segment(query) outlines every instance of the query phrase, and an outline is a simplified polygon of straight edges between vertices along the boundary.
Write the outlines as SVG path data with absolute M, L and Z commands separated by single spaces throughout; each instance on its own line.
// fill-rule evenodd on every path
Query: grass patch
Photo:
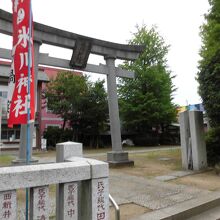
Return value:
M 11 161 L 15 158 L 13 156 L 7 155 L 0 155 L 0 166 L 7 166 L 11 165 Z
M 35 151 L 33 152 L 33 156 L 40 157 L 56 157 L 56 151 L 54 150 L 50 150 L 46 151 Z
M 26 200 L 26 189 L 18 189 L 17 192 L 17 197 L 18 205 L 20 206 L 24 205 L 24 204 Z
M 135 165 L 136 166 L 127 168 L 122 168 L 115 170 L 118 172 L 123 172 L 132 175 L 140 176 L 150 178 L 161 175 L 167 175 L 173 171 L 180 170 L 182 170 L 181 163 L 181 154 L 180 149 L 170 149 L 166 150 L 158 150 L 142 153 L 137 153 L 128 155 L 130 159 L 134 161 Z M 167 158 L 170 160 L 160 160 L 160 158 Z
M 98 149 L 93 148 L 83 147 L 83 154 L 91 154 L 102 153 L 106 153 L 113 150 L 112 149 L 111 147 L 100 148 Z M 53 149 L 55 150 L 41 151 L 34 151 L 33 154 L 34 156 L 45 157 L 55 157 L 56 155 L 56 148 Z M 123 146 L 123 150 L 125 151 L 129 151 L 144 150 L 150 149 L 154 147 L 156 146 L 154 146 L 150 147 L 138 146 Z M 157 146 L 158 147 L 165 148 L 170 146 Z
M 164 157 L 165 158 L 177 159 L 177 160 L 181 159 L 180 149 L 168 149 L 164 150 L 158 150 L 142 153 L 137 153 L 133 155 L 138 158 L 141 157 L 143 157 L 147 159 L 154 160 L 159 160 L 159 159 Z

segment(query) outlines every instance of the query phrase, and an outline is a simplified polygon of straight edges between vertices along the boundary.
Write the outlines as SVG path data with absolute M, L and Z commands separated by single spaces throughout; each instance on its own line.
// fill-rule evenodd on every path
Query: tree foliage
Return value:
M 62 72 L 58 74 L 56 78 L 49 83 L 46 90 L 45 97 L 47 100 L 47 105 L 50 110 L 55 114 L 59 115 L 60 117 L 64 119 L 64 121 L 63 128 L 64 128 L 67 121 L 72 119 L 74 114 L 74 118 L 78 118 L 80 114 L 80 109 L 82 109 L 82 106 L 85 100 L 85 97 L 88 92 L 87 81 L 88 81 L 87 77 L 75 75 L 70 72 Z
M 209 0 L 210 6 L 211 6 L 209 12 L 205 16 L 206 22 L 201 28 L 202 46 L 200 52 L 201 59 L 199 63 L 199 70 L 198 74 L 199 90 L 200 95 L 202 98 L 203 102 L 207 115 L 210 120 L 211 128 L 206 135 L 207 158 L 209 165 L 214 165 L 220 161 L 220 137 L 220 94 L 219 90 L 220 86 L 220 0 Z
M 90 136 L 90 146 L 94 146 L 99 147 L 97 146 L 101 145 L 100 140 L 100 133 L 106 130 L 106 127 L 108 116 L 107 95 L 104 86 L 104 80 L 100 81 L 99 79 L 97 82 L 93 83 L 89 82 L 87 83 L 88 89 L 87 94 L 85 94 L 84 101 L 82 98 L 82 107 L 78 113 L 79 117 L 72 117 L 70 120 L 71 127 L 74 129 L 76 135 L 77 134 L 81 136 L 81 137 Z
M 220 95 L 219 91 L 220 85 L 220 0 L 209 0 L 210 5 L 211 7 L 208 14 L 205 15 L 206 23 L 202 26 L 201 31 L 202 42 L 203 44 L 200 53 L 201 59 L 199 65 L 198 81 L 199 83 L 199 92 L 202 98 L 207 114 L 211 121 L 212 126 L 216 127 L 220 125 Z
M 205 15 L 206 22 L 205 22 L 201 28 L 201 32 L 202 42 L 203 44 L 201 49 L 200 52 L 202 59 L 200 62 L 200 67 L 202 67 L 208 65 L 220 50 L 220 41 L 219 43 L 220 37 L 220 4 L 219 0 L 209 0 L 210 8 L 209 13 Z
M 79 76 L 74 74 L 70 72 L 63 72 L 57 75 L 55 80 L 51 81 L 48 85 L 46 90 L 45 97 L 48 101 L 48 105 L 50 109 L 54 113 L 58 115 L 64 119 L 63 129 L 67 121 L 73 131 L 73 141 L 84 141 L 85 137 L 91 136 L 95 136 L 97 142 L 100 132 L 103 130 L 107 120 L 107 97 L 106 92 L 104 88 L 104 81 L 98 81 L 94 83 L 90 82 L 88 78 L 83 75 Z
M 160 36 L 155 27 L 149 29 L 144 25 L 141 27 L 137 27 L 137 32 L 133 34 L 133 39 L 128 43 L 139 45 L 144 45 L 144 51 L 136 61 L 132 62 L 125 62 L 122 67 L 135 72 L 135 79 L 120 79 L 119 84 L 120 110 L 121 115 L 126 127 L 135 129 L 140 132 L 144 132 L 145 131 L 153 126 L 158 126 L 164 124 L 168 124 L 175 119 L 176 112 L 175 107 L 172 103 L 172 93 L 174 90 L 172 83 L 172 78 L 167 66 L 167 61 L 166 56 L 168 52 L 168 47 L 161 36 Z

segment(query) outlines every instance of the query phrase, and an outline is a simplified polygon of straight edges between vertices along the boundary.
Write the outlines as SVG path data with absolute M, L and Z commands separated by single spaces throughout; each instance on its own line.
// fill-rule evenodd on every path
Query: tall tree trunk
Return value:
M 62 128 L 63 132 L 64 131 L 66 123 L 66 119 L 64 117 Z
M 96 149 L 100 148 L 99 147 L 99 135 L 97 135 L 96 138 Z

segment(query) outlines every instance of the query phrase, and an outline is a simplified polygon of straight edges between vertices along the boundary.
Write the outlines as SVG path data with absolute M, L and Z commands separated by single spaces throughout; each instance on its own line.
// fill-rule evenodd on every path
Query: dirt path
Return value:
M 220 176 L 218 175 L 213 171 L 209 171 L 207 172 L 206 172 L 194 175 L 190 175 L 185 177 L 179 178 L 175 180 L 171 180 L 170 182 L 177 184 L 179 184 L 196 187 L 196 188 L 208 190 L 213 191 L 220 191 Z

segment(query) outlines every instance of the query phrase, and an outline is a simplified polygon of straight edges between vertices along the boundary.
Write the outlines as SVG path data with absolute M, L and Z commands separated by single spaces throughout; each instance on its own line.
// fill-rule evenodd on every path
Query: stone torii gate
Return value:
M 119 44 L 88 37 L 65 31 L 38 23 L 34 22 L 34 44 L 35 66 L 35 74 L 37 74 L 39 64 L 67 68 L 76 69 L 84 71 L 105 74 L 107 75 L 107 81 L 108 99 L 110 122 L 112 146 L 112 151 L 107 154 L 107 159 L 110 165 L 114 166 L 119 165 L 131 165 L 134 163 L 128 159 L 128 153 L 123 151 L 121 141 L 121 135 L 119 113 L 116 82 L 116 76 L 123 77 L 133 77 L 134 73 L 115 67 L 115 59 L 130 60 L 135 60 L 143 50 L 143 46 L 133 45 L 129 45 Z M 40 54 L 39 50 L 42 44 L 47 44 L 73 50 L 72 56 L 70 60 L 67 60 L 51 57 L 46 54 Z M 0 33 L 12 36 L 12 14 L 2 10 L 0 10 Z M 21 125 L 21 138 L 19 154 L 19 160 L 25 160 L 26 134 L 26 125 Z M 106 62 L 106 65 L 95 65 L 87 63 L 90 54 L 93 54 L 103 56 Z M 10 51 L 1 48 L 0 53 L 0 58 L 11 59 Z

